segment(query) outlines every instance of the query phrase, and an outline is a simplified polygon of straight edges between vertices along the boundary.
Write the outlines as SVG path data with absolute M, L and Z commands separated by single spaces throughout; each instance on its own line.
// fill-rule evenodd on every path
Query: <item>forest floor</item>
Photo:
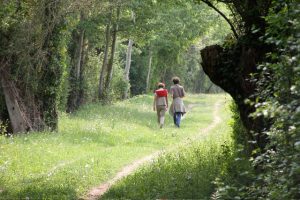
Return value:
M 184 142 L 188 143 L 196 138 L 201 140 L 207 136 L 199 134 L 199 130 L 205 130 L 214 120 L 213 110 L 217 101 L 221 100 L 221 105 L 230 102 L 227 95 L 190 95 L 185 100 L 186 106 L 195 105 L 185 118 L 180 129 L 174 127 L 171 116 L 166 118 L 166 126 L 160 130 L 156 121 L 156 113 L 152 111 L 152 96 L 145 95 L 136 97 L 129 100 L 105 106 L 98 104 L 88 104 L 72 115 L 60 114 L 59 129 L 57 133 L 33 133 L 7 138 L 0 135 L 0 199 L 77 199 L 83 197 L 92 188 L 113 179 L 126 166 L 149 155 L 159 152 L 159 157 L 163 156 L 160 152 L 166 152 L 170 149 L 180 148 Z M 222 124 L 226 124 L 230 116 L 228 107 L 221 106 Z M 218 128 L 212 128 L 206 131 L 211 135 Z M 221 134 L 215 133 L 215 137 L 223 141 Z M 156 156 L 154 160 L 160 160 Z

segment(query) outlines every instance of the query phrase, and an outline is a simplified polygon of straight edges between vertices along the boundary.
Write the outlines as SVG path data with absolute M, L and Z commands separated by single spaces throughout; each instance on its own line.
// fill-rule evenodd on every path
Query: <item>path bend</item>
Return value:
M 100 199 L 103 194 L 107 192 L 111 187 L 113 185 L 118 181 L 132 173 L 138 168 L 144 164 L 152 161 L 165 151 L 159 151 L 147 156 L 135 161 L 132 163 L 124 167 L 117 173 L 115 177 L 110 180 L 107 181 L 98 186 L 93 188 L 88 192 L 86 196 L 81 199 L 88 200 L 95 200 Z M 204 128 L 199 131 L 199 134 L 191 139 L 190 138 L 189 142 L 194 141 L 200 139 L 203 135 L 208 133 L 214 128 L 221 122 L 221 118 L 219 115 L 219 111 L 221 103 L 220 99 L 219 101 L 218 101 L 214 104 L 213 115 L 213 121 L 208 126 Z M 178 147 L 173 147 L 175 148 L 168 149 L 168 151 L 172 151 Z M 194 106 L 198 106 L 196 105 L 190 105 L 189 107 L 191 110 Z

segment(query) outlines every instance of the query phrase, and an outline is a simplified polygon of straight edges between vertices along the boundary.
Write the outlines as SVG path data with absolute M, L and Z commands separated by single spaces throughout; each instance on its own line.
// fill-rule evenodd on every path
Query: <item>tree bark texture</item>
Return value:
M 3 72 L 1 72 L 1 84 L 5 98 L 6 106 L 8 111 L 11 124 L 12 125 L 13 133 L 24 133 L 30 130 L 31 130 L 31 124 L 26 117 L 24 113 L 25 112 L 20 109 L 24 106 L 20 106 L 19 103 L 20 98 L 17 97 L 18 93 L 14 84 L 12 80 L 7 79 L 7 75 L 6 78 Z
M 203 69 L 213 82 L 231 95 L 238 106 L 241 119 L 244 125 L 249 132 L 249 138 L 255 140 L 259 147 L 263 148 L 267 143 L 267 137 L 263 133 L 264 130 L 269 127 L 270 122 L 261 117 L 255 118 L 248 116 L 255 111 L 254 105 L 247 104 L 244 100 L 249 99 L 255 103 L 256 85 L 251 77 L 251 75 L 259 72 L 257 66 L 262 62 L 266 60 L 266 53 L 271 52 L 273 48 L 266 44 L 260 39 L 265 33 L 266 26 L 265 17 L 268 13 L 271 4 L 271 0 L 233 0 L 224 2 L 231 6 L 240 16 L 242 21 L 241 25 L 243 28 L 243 36 L 239 36 L 235 44 L 225 49 L 217 45 L 207 47 L 201 51 Z M 209 0 L 200 0 L 210 4 L 211 4 Z M 254 27 L 256 31 L 252 31 Z
M 62 33 L 64 26 L 64 22 L 61 18 L 58 22 L 56 14 L 59 12 L 61 1 L 45 1 L 45 5 L 43 22 L 42 26 L 43 30 L 46 30 L 45 34 L 45 38 L 42 47 L 42 51 L 45 52 L 45 58 L 43 61 L 39 79 L 38 84 L 38 91 L 36 95 L 40 108 L 42 118 L 46 125 L 48 131 L 54 131 L 58 129 L 58 125 L 57 101 L 59 93 L 59 88 L 61 83 L 63 68 L 61 61 L 61 53 L 59 49 L 61 42 Z
M 83 54 L 84 44 L 84 37 L 85 33 L 84 33 L 85 31 L 84 30 L 80 30 L 79 46 L 77 47 L 79 47 L 78 50 L 78 57 L 76 67 L 76 78 L 78 79 L 80 78 L 82 63 L 82 59 L 84 52 Z
M 267 144 L 266 137 L 262 132 L 266 125 L 264 119 L 260 118 L 254 118 L 248 116 L 255 111 L 255 106 L 245 103 L 245 99 L 249 99 L 253 100 L 256 88 L 255 83 L 251 81 L 251 74 L 258 72 L 257 67 L 258 63 L 262 62 L 265 56 L 266 52 L 268 52 L 264 45 L 253 46 L 249 45 L 238 45 L 233 49 L 228 49 L 226 50 L 216 44 L 212 46 L 209 46 L 201 50 L 202 62 L 203 71 L 208 75 L 212 82 L 219 86 L 231 95 L 238 106 L 240 113 L 241 119 L 246 128 L 248 129 L 250 138 L 257 141 L 259 147 L 263 147 Z M 252 130 L 256 133 L 261 133 L 256 136 L 250 133 Z
M 146 82 L 146 93 L 148 92 L 150 88 L 149 83 L 150 85 L 150 78 L 152 66 L 152 52 L 150 49 L 149 54 L 148 70 Z
M 67 102 L 67 112 L 69 113 L 75 111 L 81 105 L 81 101 L 79 100 L 83 98 L 83 97 L 80 93 L 83 83 L 83 69 L 85 62 L 84 63 L 85 49 L 85 31 L 83 30 L 79 30 L 79 33 L 74 33 L 73 39 L 76 41 L 74 47 L 75 45 L 74 54 L 72 60 L 72 66 L 70 72 L 70 76 L 69 80 L 70 88 L 69 94 Z
M 107 68 L 107 73 L 105 86 L 105 90 L 106 94 L 108 94 L 110 89 L 113 75 L 113 65 L 115 53 L 116 48 L 117 36 L 118 28 L 118 24 L 120 13 L 120 7 L 118 7 L 117 10 L 117 14 L 116 21 L 114 23 L 113 28 L 112 39 L 111 52 L 110 57 Z
M 85 79 L 84 75 L 86 63 L 88 62 L 88 40 L 85 38 L 84 37 L 83 47 L 82 47 L 83 49 L 81 53 L 81 65 L 79 77 L 79 90 L 78 94 L 77 103 L 78 107 L 84 104 L 85 98 Z
M 43 120 L 39 108 L 35 102 L 34 94 L 27 94 L 21 91 L 17 88 L 22 88 L 16 84 L 14 80 L 9 77 L 11 77 L 9 73 L 9 68 L 4 67 L 0 71 L 1 73 L 0 78 L 3 94 L 5 98 L 5 102 L 6 106 L 9 116 L 9 121 L 12 129 L 12 133 L 16 134 L 20 133 L 24 133 L 30 131 L 41 131 L 45 129 L 46 125 Z
M 61 32 L 64 27 L 61 19 L 58 15 L 60 8 L 60 1 L 47 1 L 42 1 L 43 8 L 40 13 L 40 24 L 41 32 L 35 36 L 40 39 L 35 48 L 31 49 L 33 53 L 28 55 L 32 61 L 27 67 L 29 69 L 21 70 L 24 66 L 19 66 L 23 59 L 19 57 L 19 51 L 13 49 L 1 55 L 1 64 L 0 68 L 1 74 L 0 80 L 5 98 L 5 105 L 9 115 L 9 121 L 12 126 L 12 132 L 15 133 L 33 131 L 56 130 L 58 121 L 57 114 L 57 102 L 61 80 L 63 67 L 61 61 L 62 56 L 59 50 L 61 43 L 60 37 L 62 36 Z M 5 45 L 14 44 L 15 39 L 8 34 L 5 38 L 6 44 L 1 43 L 1 47 L 10 48 Z M 35 56 L 38 51 L 42 57 L 36 58 Z M 22 29 L 11 30 L 13 36 L 14 31 L 21 31 Z M 16 73 L 19 69 L 24 75 Z M 25 51 L 20 49 L 20 52 Z
M 105 38 L 106 42 L 105 45 L 105 49 L 103 59 L 103 64 L 100 71 L 99 83 L 98 90 L 98 96 L 99 100 L 104 98 L 104 83 L 105 73 L 107 70 L 108 58 L 110 42 L 111 33 L 110 29 L 111 23 L 112 13 L 110 13 L 109 21 L 107 25 L 106 24 Z
M 129 38 L 128 45 L 126 56 L 126 63 L 124 73 L 124 78 L 125 82 L 129 84 L 129 76 L 131 64 L 131 59 L 132 51 L 133 41 L 134 40 L 130 39 Z M 128 98 L 129 89 L 131 88 L 126 88 L 126 90 L 124 92 L 123 98 L 126 99 Z

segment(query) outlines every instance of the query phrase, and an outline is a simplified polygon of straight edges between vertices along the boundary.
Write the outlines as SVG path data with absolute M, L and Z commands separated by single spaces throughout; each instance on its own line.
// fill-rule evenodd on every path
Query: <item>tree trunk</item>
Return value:
M 80 30 L 79 46 L 78 51 L 78 57 L 76 67 L 76 79 L 79 80 L 80 76 L 82 69 L 81 71 L 82 63 L 82 59 L 84 52 L 83 54 L 84 44 L 84 38 L 85 32 L 84 30 Z
M 63 68 L 60 61 L 62 56 L 59 50 L 61 46 L 61 32 L 64 27 L 60 20 L 61 18 L 57 15 L 61 7 L 59 1 L 47 1 L 43 1 L 43 8 L 41 12 L 41 24 L 40 24 L 42 32 L 41 32 L 34 36 L 42 39 L 39 42 L 29 55 L 29 56 L 32 61 L 27 67 L 40 68 L 34 74 L 30 73 L 34 70 L 28 70 L 20 71 L 29 74 L 24 74 L 25 79 L 19 74 L 14 72 L 22 67 L 18 64 L 22 59 L 19 60 L 19 51 L 14 50 L 3 55 L 0 65 L 0 81 L 3 89 L 3 93 L 7 110 L 12 128 L 12 133 L 17 133 L 31 131 L 56 130 L 58 121 L 57 112 L 57 103 Z M 42 52 L 43 58 L 39 59 L 30 56 L 37 52 L 37 51 Z M 7 37 L 7 45 L 14 42 L 10 37 Z M 31 80 L 32 84 L 27 80 L 28 76 Z M 17 29 L 11 32 L 13 33 L 20 29 Z
M 83 45 L 81 53 L 81 57 L 80 70 L 78 79 L 79 81 L 79 88 L 77 100 L 77 107 L 81 106 L 84 102 L 85 98 L 85 87 L 84 89 L 85 81 L 84 73 L 85 69 L 85 66 L 87 62 L 88 58 L 88 42 L 85 38 L 84 41 L 82 45 Z
M 225 49 L 217 45 L 207 47 L 201 51 L 203 63 L 202 65 L 205 72 L 215 84 L 219 86 L 232 96 L 239 109 L 241 119 L 248 132 L 250 139 L 256 141 L 258 148 L 259 146 L 262 150 L 268 142 L 267 136 L 263 132 L 270 127 L 270 121 L 262 117 L 251 117 L 250 114 L 256 110 L 254 105 L 244 102 L 248 99 L 253 102 L 256 102 L 257 86 L 251 75 L 259 73 L 257 68 L 258 64 L 267 60 L 266 55 L 268 52 L 272 52 L 272 47 L 264 43 L 261 38 L 265 35 L 266 25 L 265 18 L 270 9 L 271 0 L 260 1 L 254 0 L 243 0 L 241 1 L 232 1 L 231 3 L 227 2 L 227 3 L 234 7 L 234 8 L 240 16 L 242 21 L 240 25 L 242 26 L 244 35 L 239 37 L 234 45 Z M 200 0 L 208 4 L 211 2 L 207 0 Z M 253 28 L 257 29 L 254 33 Z
M 128 44 L 127 52 L 126 57 L 126 64 L 124 74 L 124 78 L 125 82 L 129 84 L 129 76 L 131 64 L 131 56 L 132 52 L 133 40 L 129 39 Z M 126 90 L 124 92 L 123 98 L 126 99 L 128 98 L 128 93 L 130 88 L 126 88 Z
M 263 147 L 267 144 L 266 136 L 262 133 L 264 128 L 268 126 L 263 118 L 253 118 L 248 116 L 255 111 L 255 106 L 245 103 L 245 99 L 249 99 L 253 100 L 256 88 L 255 83 L 251 82 L 251 74 L 258 72 L 256 67 L 259 62 L 262 62 L 265 54 L 269 50 L 262 44 L 260 45 L 256 44 L 256 46 L 247 44 L 243 44 L 241 45 L 237 45 L 234 49 L 226 51 L 221 47 L 217 45 L 207 47 L 201 50 L 202 62 L 203 69 L 210 78 L 212 82 L 219 86 L 231 95 L 238 106 L 240 113 L 241 119 L 246 128 L 249 130 L 249 137 L 257 141 L 258 146 Z M 258 135 L 252 135 L 250 132 L 261 133 Z
M 107 25 L 106 26 L 106 34 L 105 32 L 106 37 L 105 52 L 104 50 L 103 64 L 100 73 L 99 81 L 98 92 L 98 98 L 99 100 L 103 98 L 104 94 L 104 81 L 105 73 L 107 70 L 108 58 L 108 54 L 110 43 L 110 29 L 111 23 L 112 13 L 110 13 L 109 21 Z
M 150 88 L 149 83 L 150 85 L 150 79 L 152 64 L 152 52 L 150 49 L 149 54 L 148 70 L 146 82 L 146 94 L 148 92 Z
M 44 17 L 42 26 L 42 30 L 45 30 L 45 38 L 42 47 L 42 51 L 45 52 L 45 58 L 42 64 L 42 69 L 40 73 L 41 75 L 38 82 L 38 91 L 35 97 L 40 107 L 39 112 L 40 110 L 41 118 L 45 123 L 48 131 L 53 131 L 57 130 L 58 126 L 58 122 L 57 103 L 63 70 L 62 62 L 62 55 L 60 50 L 62 33 L 65 27 L 64 20 L 57 18 L 57 14 L 60 10 L 61 6 L 61 1 L 53 1 L 47 0 L 44 4 Z
M 107 69 L 107 74 L 105 88 L 106 94 L 108 94 L 111 86 L 111 83 L 113 75 L 113 65 L 115 53 L 116 48 L 116 44 L 118 28 L 118 24 L 120 13 L 120 7 L 118 7 L 117 10 L 117 18 L 113 26 L 112 43 L 111 49 L 111 53 Z
M 23 103 L 18 101 L 20 98 L 16 97 L 18 96 L 18 92 L 15 85 L 12 80 L 9 80 L 7 74 L 2 69 L 1 74 L 1 84 L 5 98 L 6 106 L 8 111 L 11 124 L 12 125 L 13 133 L 24 133 L 30 130 L 32 130 L 31 125 L 26 118 L 24 112 L 20 109 L 25 106 L 20 106 L 19 103 Z
M 84 47 L 85 30 L 81 30 L 80 29 L 79 34 L 75 33 L 73 38 L 75 42 L 75 47 L 74 54 L 72 60 L 73 60 L 72 64 L 73 63 L 72 67 L 70 71 L 70 75 L 69 79 L 70 89 L 67 104 L 67 112 L 70 113 L 76 110 L 80 106 L 79 101 L 80 95 L 79 95 L 82 82 L 81 81 L 82 69 L 84 64 L 83 60 L 83 56 L 85 52 Z

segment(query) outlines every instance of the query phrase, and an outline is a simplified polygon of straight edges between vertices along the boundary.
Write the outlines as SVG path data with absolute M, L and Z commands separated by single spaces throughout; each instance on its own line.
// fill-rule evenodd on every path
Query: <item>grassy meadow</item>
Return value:
M 59 131 L 55 133 L 31 133 L 8 138 L 0 135 L 0 199 L 76 199 L 82 197 L 91 188 L 111 178 L 124 166 L 136 160 L 159 150 L 165 150 L 178 144 L 180 151 L 165 155 L 152 165 L 138 171 L 135 175 L 131 176 L 112 189 L 107 198 L 125 196 L 124 190 L 134 189 L 135 184 L 134 179 L 148 189 L 153 190 L 148 185 L 154 185 L 162 179 L 156 179 L 170 176 L 171 171 L 165 171 L 175 165 L 177 166 L 173 169 L 186 171 L 185 167 L 192 168 L 203 166 L 206 170 L 210 170 L 207 163 L 213 161 L 213 157 L 220 154 L 220 146 L 228 137 L 229 128 L 227 124 L 230 110 L 225 106 L 221 109 L 222 123 L 209 134 L 204 135 L 202 140 L 197 144 L 193 143 L 191 148 L 186 148 L 181 145 L 184 141 L 188 141 L 195 136 L 201 134 L 200 130 L 212 122 L 213 105 L 219 100 L 223 102 L 230 101 L 226 95 L 191 95 L 185 99 L 185 105 L 194 104 L 193 108 L 186 116 L 180 129 L 174 127 L 172 118 L 168 115 L 164 129 L 159 129 L 156 119 L 156 114 L 152 109 L 152 96 L 144 95 L 108 106 L 97 104 L 90 104 L 83 107 L 77 112 L 70 115 L 61 112 L 59 123 Z M 136 189 L 142 193 L 140 197 L 166 197 L 171 198 L 176 196 L 170 195 L 159 192 L 149 192 L 142 188 Z M 189 178 L 192 180 L 197 179 L 192 172 L 183 177 L 175 171 L 174 176 L 180 175 L 179 180 Z M 172 185 L 166 185 L 166 191 Z M 190 167 L 183 163 L 191 163 Z M 156 185 L 154 189 L 158 187 L 163 185 Z M 196 149 L 201 153 L 195 153 Z M 144 179 L 138 179 L 142 175 Z M 163 164 L 170 161 L 168 165 Z M 160 169 L 160 173 L 155 172 Z
M 223 104 L 219 113 L 222 119 L 221 123 L 209 132 L 205 134 L 196 141 L 190 141 L 189 145 L 182 145 L 176 150 L 164 153 L 152 163 L 146 165 L 138 170 L 133 174 L 120 181 L 111 188 L 101 199 L 210 199 L 215 189 L 214 181 L 221 176 L 226 176 L 228 159 L 230 159 L 232 145 L 231 134 L 231 129 L 229 124 L 230 118 L 228 107 Z M 202 108 L 198 107 L 193 111 L 201 112 Z

